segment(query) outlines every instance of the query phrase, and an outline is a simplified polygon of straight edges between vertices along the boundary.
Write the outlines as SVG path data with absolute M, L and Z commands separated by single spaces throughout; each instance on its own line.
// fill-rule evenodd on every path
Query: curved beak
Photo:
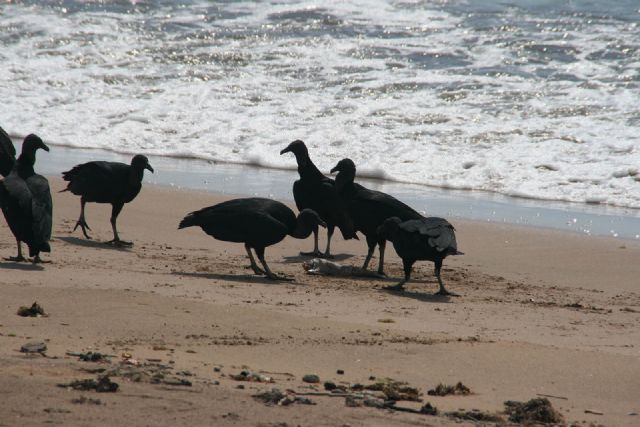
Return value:
M 324 228 L 326 228 L 326 224 L 325 222 L 321 220 L 318 225 Z
M 154 170 L 148 162 L 145 167 L 145 169 L 149 170 L 152 173 L 154 173 Z
M 286 147 L 286 148 L 280 151 L 280 155 L 282 155 L 291 151 L 290 147 Z
M 339 171 L 339 169 L 338 165 L 334 166 L 330 171 L 331 175 L 332 174 L 337 171 Z
M 43 142 L 41 146 L 41 148 L 48 152 L 50 151 L 49 147 Z

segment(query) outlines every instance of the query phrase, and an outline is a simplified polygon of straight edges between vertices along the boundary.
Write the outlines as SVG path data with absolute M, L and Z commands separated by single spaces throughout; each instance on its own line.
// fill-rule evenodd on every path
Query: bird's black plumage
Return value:
M 85 219 L 84 210 L 86 202 L 107 203 L 112 205 L 111 223 L 114 237 L 109 243 L 131 245 L 131 242 L 122 241 L 119 237 L 116 225 L 117 218 L 125 203 L 129 203 L 137 196 L 141 189 L 144 170 L 154 171 L 145 155 L 134 155 L 130 165 L 118 162 L 93 161 L 75 166 L 70 170 L 63 173 L 63 179 L 69 182 L 65 190 L 81 197 L 81 214 L 73 230 L 80 226 L 86 238 L 90 238 L 86 231 L 89 227 Z
M 0 183 L 0 206 L 10 228 L 16 239 L 18 247 L 18 256 L 9 260 L 22 261 L 21 241 L 29 246 L 29 255 L 34 258 L 34 262 L 41 262 L 39 252 L 50 252 L 50 243 L 52 224 L 52 200 L 49 185 L 47 179 L 35 173 L 34 168 L 36 150 L 41 148 L 49 152 L 49 149 L 38 136 L 32 134 L 27 136 L 23 142 L 21 154 L 15 163 L 11 171 Z
M 360 184 L 354 182 L 356 171 L 355 163 L 347 158 L 342 160 L 332 169 L 331 173 L 338 171 L 336 179 L 336 189 L 343 200 L 353 221 L 355 229 L 365 235 L 368 247 L 368 253 L 362 268 L 367 269 L 376 246 L 379 245 L 380 257 L 378 267 L 378 274 L 384 274 L 384 256 L 386 240 L 378 235 L 377 229 L 387 218 L 398 217 L 403 221 L 423 218 L 423 216 L 409 206 L 395 198 L 383 192 L 368 189 Z
M 352 221 L 342 201 L 336 191 L 334 180 L 323 175 L 311 160 L 306 146 L 302 140 L 295 140 L 279 153 L 282 154 L 292 152 L 296 158 L 300 179 L 294 182 L 293 189 L 294 199 L 299 210 L 312 209 L 326 222 L 328 231 L 327 246 L 324 255 L 318 250 L 318 234 L 314 232 L 314 251 L 304 255 L 331 257 L 330 250 L 330 241 L 336 225 L 345 239 L 357 238 Z
M 398 255 L 402 259 L 405 277 L 401 282 L 389 289 L 399 291 L 403 290 L 403 284 L 410 280 L 411 269 L 414 263 L 419 260 L 433 261 L 435 265 L 435 273 L 440 287 L 438 295 L 456 295 L 446 290 L 441 278 L 440 272 L 443 260 L 450 255 L 458 255 L 463 253 L 458 251 L 454 227 L 443 218 L 431 217 L 414 220 L 403 221 L 399 218 L 393 217 L 384 221 L 378 231 L 380 237 L 391 241 Z
M 297 218 L 292 210 L 280 202 L 264 198 L 246 198 L 231 200 L 190 213 L 179 224 L 180 229 L 193 226 L 199 226 L 208 234 L 219 240 L 233 242 L 244 243 L 252 268 L 256 274 L 265 274 L 272 279 L 280 278 L 272 273 L 264 259 L 265 248 L 281 241 L 288 235 L 302 239 L 307 237 L 320 226 L 327 226 L 316 213 L 309 209 L 305 209 L 300 212 Z M 264 267 L 264 271 L 257 266 L 251 252 L 252 247 Z
M 12 169 L 15 162 L 16 151 L 14 146 L 8 134 L 0 126 L 0 175 L 4 176 L 4 177 L 8 176 Z

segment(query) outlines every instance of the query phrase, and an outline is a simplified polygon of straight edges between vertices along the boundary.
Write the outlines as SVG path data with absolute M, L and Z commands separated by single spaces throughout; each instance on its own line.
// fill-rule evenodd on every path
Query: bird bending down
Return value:
M 276 275 L 271 271 L 264 258 L 265 248 L 281 241 L 288 235 L 300 239 L 307 238 L 313 231 L 317 232 L 318 226 L 326 226 L 325 222 L 312 209 L 303 209 L 296 217 L 293 211 L 281 202 L 264 198 L 246 198 L 231 200 L 190 213 L 179 223 L 179 229 L 194 226 L 200 226 L 204 232 L 218 240 L 243 243 L 250 261 L 250 266 L 256 274 L 264 274 L 271 280 L 291 280 Z M 257 256 L 265 270 L 263 270 L 257 265 L 250 249 L 255 250 Z
M 116 223 L 118 217 L 125 203 L 131 202 L 140 192 L 145 169 L 154 172 L 146 156 L 138 154 L 133 157 L 130 165 L 118 162 L 94 161 L 78 165 L 63 173 L 63 179 L 69 182 L 65 190 L 81 197 L 81 213 L 73 231 L 80 227 L 85 237 L 91 239 L 86 230 L 91 230 L 85 219 L 85 206 L 86 202 L 107 203 L 112 204 L 112 211 L 110 220 L 113 232 L 113 239 L 106 243 L 121 246 L 132 246 L 132 242 L 121 240 L 118 234 Z
M 456 294 L 448 291 L 443 284 L 440 273 L 443 260 L 449 255 L 462 255 L 457 249 L 456 237 L 453 226 L 443 218 L 431 217 L 415 220 L 403 221 L 399 218 L 393 217 L 385 220 L 378 230 L 380 237 L 391 241 L 398 255 L 403 260 L 404 278 L 397 285 L 385 288 L 394 291 L 403 291 L 404 284 L 410 280 L 411 270 L 414 263 L 419 260 L 426 260 L 435 262 L 435 274 L 440 287 L 437 295 L 459 296 Z
M 384 275 L 384 256 L 386 244 L 386 240 L 380 237 L 377 231 L 379 226 L 389 217 L 398 217 L 403 221 L 413 219 L 420 219 L 424 217 L 407 205 L 395 198 L 383 192 L 372 190 L 354 182 L 357 167 L 351 159 L 345 158 L 339 162 L 335 167 L 331 169 L 331 173 L 338 172 L 335 182 L 336 189 L 344 203 L 353 222 L 354 228 L 365 235 L 368 248 L 368 253 L 361 269 L 366 270 L 375 250 L 377 244 L 379 248 L 378 275 Z
M 0 183 L 0 207 L 10 228 L 16 239 L 18 252 L 16 257 L 5 258 L 9 260 L 19 262 L 25 261 L 22 251 L 21 242 L 26 243 L 29 248 L 29 256 L 33 258 L 34 263 L 46 262 L 40 258 L 40 252 L 51 252 L 49 241 L 51 237 L 52 223 L 52 200 L 48 180 L 35 172 L 34 167 L 37 149 L 43 149 L 48 152 L 50 150 L 38 136 L 30 134 L 23 141 L 21 154 L 12 166 L 11 172 Z M 12 160 L 4 155 L 15 151 L 9 138 L 10 147 L 4 142 L 0 142 L 3 147 L 1 156 L 3 165 Z
M 336 226 L 340 229 L 344 239 L 358 239 L 351 219 L 344 204 L 336 192 L 334 180 L 324 176 L 310 159 L 307 147 L 303 141 L 297 140 L 292 142 L 280 152 L 281 155 L 290 152 L 294 154 L 297 162 L 300 179 L 294 182 L 293 189 L 294 199 L 298 210 L 313 209 L 327 225 L 327 245 L 324 253 L 319 251 L 318 242 L 318 233 L 314 230 L 314 250 L 310 252 L 301 252 L 301 255 L 317 257 L 332 258 L 330 247 L 332 235 Z

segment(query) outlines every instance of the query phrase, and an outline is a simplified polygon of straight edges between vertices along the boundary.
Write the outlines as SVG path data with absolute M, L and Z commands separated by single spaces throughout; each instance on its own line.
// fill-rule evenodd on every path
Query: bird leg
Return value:
M 437 278 L 440 287 L 438 292 L 434 295 L 449 296 L 461 296 L 457 294 L 447 290 L 446 289 L 441 278 L 440 272 L 442 265 L 442 260 L 438 260 L 436 261 L 435 262 L 435 274 Z
M 384 289 L 389 291 L 400 292 L 404 291 L 404 284 L 410 280 L 412 266 L 415 261 L 411 260 L 403 260 L 403 266 L 405 275 L 403 280 L 400 281 L 397 285 L 385 287 Z
M 384 241 L 378 243 L 379 247 L 379 262 L 377 274 L 382 276 L 386 276 L 384 272 L 384 256 L 386 245 L 386 240 L 382 240 Z
M 255 261 L 255 260 L 251 251 L 251 249 L 248 244 L 245 244 L 245 248 L 247 252 L 251 264 L 250 266 L 254 272 L 256 274 L 262 275 L 267 273 L 259 267 Z
M 323 254 L 319 251 L 318 242 L 318 229 L 313 230 L 314 236 L 314 250 L 311 252 L 300 252 L 300 255 L 304 256 L 323 257 Z
M 322 257 L 329 259 L 333 259 L 334 257 L 330 252 L 330 247 L 331 239 L 335 229 L 332 225 L 327 228 L 327 244 L 325 252 Z
M 80 216 L 77 222 L 74 227 L 73 232 L 80 226 L 85 238 L 90 239 L 92 238 L 87 234 L 86 229 L 91 230 L 86 221 L 84 213 L 86 201 L 83 199 L 81 199 L 81 211 Z
M 113 205 L 111 218 L 110 221 L 112 226 L 114 238 L 106 243 L 117 246 L 131 246 L 134 244 L 129 241 L 125 241 L 120 239 L 117 231 L 116 223 L 117 217 L 122 209 L 124 204 L 117 204 Z
M 361 270 L 367 270 L 370 261 L 371 261 L 376 244 L 376 242 L 373 242 L 367 241 L 368 247 L 368 252 Z
M 22 254 L 21 246 L 21 242 L 17 240 L 16 242 L 17 244 L 18 253 L 16 257 L 11 257 L 3 258 L 8 261 L 18 262 L 22 262 L 26 261 L 26 259 Z
M 255 248 L 256 253 L 258 257 L 258 258 L 263 266 L 265 271 L 266 277 L 272 280 L 279 280 L 292 281 L 293 279 L 281 276 L 279 276 L 273 273 L 268 266 L 264 258 L 264 248 Z

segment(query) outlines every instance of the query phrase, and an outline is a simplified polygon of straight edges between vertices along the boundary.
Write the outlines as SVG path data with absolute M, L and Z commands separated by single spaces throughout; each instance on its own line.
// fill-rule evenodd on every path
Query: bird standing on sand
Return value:
M 117 218 L 125 203 L 131 202 L 140 192 L 145 169 L 154 172 L 146 156 L 138 154 L 133 157 L 130 165 L 118 162 L 94 161 L 78 165 L 63 173 L 63 179 L 70 182 L 64 191 L 69 191 L 76 195 L 81 196 L 81 213 L 73 231 L 80 227 L 85 237 L 91 239 L 86 230 L 91 230 L 85 219 L 84 209 L 87 202 L 108 203 L 112 205 L 112 212 L 110 220 L 113 231 L 113 239 L 106 243 L 122 246 L 131 246 L 132 242 L 124 241 L 119 238 L 116 223 Z
M 454 228 L 449 222 L 442 218 L 430 217 L 417 220 L 402 221 L 398 216 L 386 219 L 378 230 L 380 237 L 391 241 L 397 253 L 402 258 L 405 277 L 397 285 L 385 288 L 394 291 L 403 291 L 403 285 L 410 280 L 411 270 L 414 263 L 419 260 L 426 260 L 435 262 L 435 272 L 440 288 L 436 295 L 444 295 L 457 296 L 457 294 L 447 291 L 442 281 L 440 273 L 443 260 L 449 255 L 461 255 L 462 253 L 457 250 L 457 246 Z
M 35 154 L 38 149 L 50 150 L 37 135 L 30 134 L 23 141 L 21 154 L 15 162 L 9 174 L 0 183 L 0 207 L 10 228 L 16 239 L 17 243 L 18 255 L 6 259 L 18 262 L 25 261 L 21 248 L 21 241 L 29 246 L 29 256 L 33 258 L 34 263 L 45 262 L 40 259 L 40 252 L 51 252 L 49 241 L 51 237 L 52 223 L 52 200 L 49 185 L 47 179 L 40 175 L 35 173 L 34 166 L 36 158 Z M 10 149 L 2 153 L 11 153 Z M 2 142 L 3 150 L 7 147 Z M 11 144 L 14 154 L 15 150 Z
M 317 233 L 318 226 L 327 226 L 318 214 L 310 209 L 302 209 L 297 218 L 292 210 L 282 203 L 274 200 L 263 198 L 245 198 L 231 200 L 190 213 L 179 223 L 179 229 L 194 226 L 199 226 L 208 234 L 219 240 L 233 242 L 244 243 L 253 271 L 257 274 L 265 274 L 269 279 L 276 280 L 285 279 L 274 274 L 269 268 L 264 258 L 265 248 L 281 241 L 288 235 L 300 239 L 306 238 L 313 232 Z M 264 271 L 257 265 L 251 251 L 253 247 L 258 258 L 264 267 Z
M 307 147 L 303 141 L 296 139 L 280 152 L 281 155 L 290 152 L 294 154 L 297 162 L 300 179 L 294 182 L 293 189 L 294 199 L 297 207 L 300 211 L 307 208 L 314 210 L 327 225 L 327 246 L 324 254 L 319 251 L 318 244 L 318 233 L 314 230 L 314 248 L 313 252 L 300 253 L 308 256 L 331 258 L 330 245 L 335 226 L 339 227 L 345 239 L 357 238 L 352 221 L 342 201 L 336 192 L 334 180 L 326 177 L 322 174 L 310 159 Z
M 346 205 L 356 231 L 360 231 L 365 235 L 368 247 L 368 252 L 362 268 L 366 270 L 374 252 L 376 245 L 379 245 L 380 258 L 378 265 L 378 274 L 384 275 L 384 256 L 386 240 L 378 235 L 377 229 L 387 218 L 398 217 L 403 221 L 423 218 L 423 216 L 407 205 L 385 193 L 368 189 L 361 185 L 354 182 L 356 171 L 356 166 L 352 160 L 345 158 L 339 162 L 331 171 L 331 173 L 338 172 L 335 183 L 336 190 Z
M 15 148 L 8 134 L 0 126 L 0 175 L 4 176 L 4 177 L 8 176 L 12 169 L 15 162 L 15 158 L 16 152 Z

